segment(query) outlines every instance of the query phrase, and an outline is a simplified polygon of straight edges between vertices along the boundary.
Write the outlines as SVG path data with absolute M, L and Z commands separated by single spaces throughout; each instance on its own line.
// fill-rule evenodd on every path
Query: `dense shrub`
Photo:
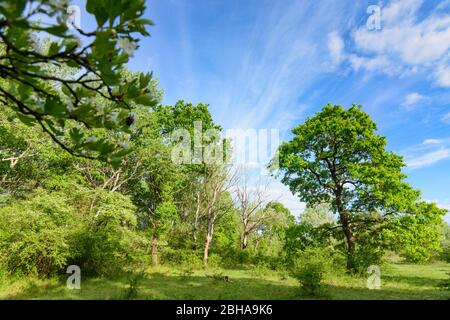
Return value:
M 118 271 L 126 266 L 138 263 L 140 258 L 146 256 L 143 251 L 148 247 L 146 242 L 134 229 L 136 225 L 136 219 L 134 215 L 134 207 L 128 197 L 117 193 L 97 192 L 95 196 L 95 204 L 89 211 L 79 207 L 83 201 L 74 202 L 73 196 L 79 198 L 80 194 L 76 189 L 71 195 L 61 191 L 49 193 L 43 190 L 38 190 L 30 198 L 0 207 L 0 262 L 9 273 L 22 274 L 32 274 L 43 276 L 64 272 L 68 265 L 74 264 L 80 266 L 83 274 L 90 274 L 103 275 Z
M 178 266 L 184 267 L 188 266 L 194 268 L 201 268 L 202 264 L 202 250 L 180 249 L 175 249 L 168 247 L 164 247 L 161 251 L 161 259 L 162 263 L 172 264 Z
M 384 258 L 385 256 L 387 247 L 382 246 L 383 241 L 382 234 L 375 235 L 369 232 L 363 233 L 363 232 L 358 235 L 358 241 L 355 252 L 354 259 L 356 271 L 360 274 L 365 274 L 368 267 L 372 265 L 382 266 L 385 262 Z
M 284 263 L 287 268 L 292 268 L 302 256 L 305 250 L 316 250 L 327 253 L 330 257 L 335 265 L 341 265 L 343 262 L 343 253 L 346 248 L 342 245 L 342 241 L 339 241 L 338 236 L 329 231 L 326 225 L 319 227 L 315 227 L 308 223 L 301 223 L 290 227 L 286 231 L 284 250 Z
M 385 253 L 385 251 L 379 248 L 366 245 L 367 246 L 362 245 L 358 246 L 354 257 L 355 261 L 355 265 L 357 273 L 364 274 L 369 266 L 376 265 L 381 266 L 386 262 L 383 260 Z
M 113 274 L 128 266 L 138 266 L 146 262 L 143 258 L 148 256 L 145 251 L 149 246 L 148 241 L 135 230 L 137 224 L 134 206 L 129 198 L 123 194 L 100 191 L 97 195 L 96 200 L 97 204 L 92 211 L 93 211 L 86 219 L 83 227 L 77 235 L 76 239 L 77 243 L 77 254 L 72 258 L 72 263 L 80 266 L 84 273 L 90 275 L 106 275 Z
M 285 268 L 284 267 L 283 261 L 278 254 L 270 255 L 264 251 L 260 251 L 253 248 L 248 248 L 244 250 L 235 247 L 231 247 L 226 249 L 223 249 L 217 252 L 217 255 L 221 257 L 220 261 L 220 265 L 225 268 L 236 268 L 249 267 L 253 268 L 257 265 L 262 265 L 266 269 L 276 270 Z
M 72 208 L 68 206 L 65 198 L 60 196 L 46 194 L 41 190 L 29 199 L 9 205 L 0 208 L 0 261 L 9 273 L 24 274 L 36 274 L 46 276 L 67 266 L 67 261 L 73 254 L 74 243 L 76 231 L 79 226 Z
M 450 263 L 450 225 L 446 224 L 445 225 L 443 229 L 443 236 L 441 242 L 441 246 L 442 250 L 440 254 L 441 261 L 442 260 Z
M 298 280 L 300 284 L 300 292 L 302 296 L 312 297 L 325 295 L 326 293 L 323 285 L 323 281 L 326 273 L 331 271 L 332 266 L 329 252 L 320 248 L 316 248 L 310 247 L 300 253 L 291 270 L 291 276 Z

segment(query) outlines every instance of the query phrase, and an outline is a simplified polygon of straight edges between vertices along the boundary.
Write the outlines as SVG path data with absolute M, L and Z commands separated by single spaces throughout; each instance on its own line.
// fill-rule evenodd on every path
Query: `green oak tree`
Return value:
M 424 219 L 429 222 L 439 224 L 443 211 L 432 207 L 423 208 L 420 199 L 420 193 L 405 182 L 406 175 L 402 173 L 402 168 L 406 166 L 402 157 L 386 150 L 386 138 L 377 134 L 377 126 L 367 113 L 363 112 L 360 106 L 353 105 L 348 110 L 338 106 L 327 105 L 313 117 L 307 118 L 305 122 L 292 130 L 294 137 L 280 146 L 278 151 L 279 165 L 278 169 L 283 183 L 289 186 L 290 190 L 302 200 L 312 206 L 328 202 L 338 217 L 337 227 L 341 229 L 345 238 L 347 262 L 347 269 L 355 272 L 358 268 L 358 250 L 363 249 L 367 239 L 381 247 L 389 244 L 383 232 L 388 229 L 397 234 L 404 234 L 412 229 L 416 232 L 421 232 L 422 223 L 418 222 L 431 210 L 438 215 L 432 215 L 436 219 Z M 403 242 L 412 245 L 421 246 L 423 242 L 413 241 L 412 236 Z M 436 228 L 425 228 L 429 236 Z M 431 242 L 439 239 L 433 236 Z

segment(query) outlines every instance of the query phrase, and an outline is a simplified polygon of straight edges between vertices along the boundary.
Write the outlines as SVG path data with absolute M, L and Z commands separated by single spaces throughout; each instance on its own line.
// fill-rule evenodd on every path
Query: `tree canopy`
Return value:
M 420 192 L 412 188 L 405 180 L 406 176 L 401 170 L 405 165 L 403 158 L 386 149 L 386 138 L 377 134 L 377 126 L 363 110 L 361 106 L 352 105 L 348 110 L 338 106 L 327 105 L 313 117 L 307 118 L 305 122 L 291 130 L 294 135 L 292 140 L 284 143 L 280 146 L 278 156 L 280 173 L 283 182 L 303 201 L 311 205 L 329 203 L 339 218 L 339 224 L 345 236 L 347 252 L 347 267 L 351 270 L 356 269 L 357 244 L 362 242 L 363 235 L 368 231 L 372 236 L 392 226 L 391 221 L 401 222 L 402 228 L 397 229 L 398 232 L 405 230 L 407 217 L 423 217 L 424 211 L 416 209 L 423 206 L 420 201 Z M 428 222 L 438 224 L 443 211 L 432 206 L 425 212 L 432 212 L 437 215 Z

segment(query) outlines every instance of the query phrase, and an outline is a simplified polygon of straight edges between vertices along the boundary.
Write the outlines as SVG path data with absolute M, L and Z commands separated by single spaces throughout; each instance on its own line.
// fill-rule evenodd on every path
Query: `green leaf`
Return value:
M 59 44 L 56 42 L 52 42 L 49 47 L 48 51 L 48 55 L 51 56 L 56 55 L 59 51 L 61 48 L 60 44 Z
M 104 25 L 108 18 L 108 14 L 104 7 L 103 3 L 101 1 L 95 0 L 88 0 L 86 4 L 86 11 L 90 13 L 94 14 L 95 17 L 97 22 L 98 27 L 102 27 Z
M 44 106 L 45 113 L 57 117 L 63 117 L 66 113 L 66 108 L 59 98 L 51 96 L 47 97 L 46 102 Z
M 26 125 L 28 126 L 32 126 L 36 125 L 36 120 L 33 116 L 27 115 L 22 114 L 24 113 L 18 112 L 17 111 L 17 115 L 20 121 Z
M 149 94 L 145 95 L 143 95 L 136 98 L 134 100 L 137 104 L 141 104 L 147 106 L 151 106 L 155 104 L 155 100 L 153 96 Z
M 82 132 L 81 132 L 79 128 L 72 128 L 69 133 L 72 140 L 76 145 L 79 145 L 84 136 Z

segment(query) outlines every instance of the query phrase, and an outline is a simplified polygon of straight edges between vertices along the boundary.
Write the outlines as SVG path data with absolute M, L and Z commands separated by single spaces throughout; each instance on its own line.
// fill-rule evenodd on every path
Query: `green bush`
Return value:
M 306 296 L 320 296 L 323 292 L 323 284 L 322 284 L 324 272 L 324 268 L 318 263 L 308 262 L 298 267 L 293 275 L 300 283 L 301 293 Z
M 252 267 L 252 268 L 256 265 L 264 265 L 265 268 L 273 270 L 279 270 L 284 268 L 284 264 L 282 260 L 279 255 L 268 255 L 262 252 L 257 251 L 251 248 L 243 249 L 230 247 L 217 253 L 221 256 L 221 266 L 225 268 L 233 268 Z
M 74 241 L 74 236 L 79 225 L 75 217 L 74 211 L 67 204 L 63 197 L 46 194 L 38 191 L 32 198 L 0 208 L 0 262 L 10 274 L 34 274 L 42 276 L 48 276 L 53 272 L 61 270 L 67 266 L 67 261 L 73 253 Z
M 273 272 L 266 264 L 262 263 L 263 264 L 257 264 L 253 266 L 250 270 L 250 272 L 253 276 L 258 277 L 262 277 L 268 275 Z
M 326 249 L 310 247 L 305 249 L 300 253 L 291 270 L 292 277 L 298 280 L 300 285 L 300 295 L 307 297 L 317 297 L 326 295 L 326 292 L 323 283 L 324 278 L 327 273 L 331 271 L 332 267 L 332 260 L 329 253 Z
M 365 274 L 368 267 L 372 265 L 376 265 L 380 266 L 384 264 L 383 258 L 385 254 L 384 250 L 376 246 L 366 245 L 358 245 L 354 256 L 356 269 L 357 273 L 361 274 Z
M 222 258 L 219 254 L 213 253 L 214 254 L 210 254 L 208 258 L 208 268 L 218 268 L 222 266 L 223 265 Z
M 334 257 L 339 255 L 344 248 L 336 245 L 338 240 L 339 234 L 332 234 L 326 226 L 320 227 L 315 227 L 312 225 L 305 222 L 291 226 L 286 229 L 286 233 L 283 254 L 284 265 L 288 268 L 292 268 L 298 259 L 302 252 L 311 248 L 322 248 L 322 250 L 326 251 Z
M 135 208 L 128 197 L 118 193 L 101 192 L 97 197 L 97 204 L 93 210 L 94 214 L 89 215 L 83 227 L 77 235 L 76 239 L 77 243 L 77 254 L 72 258 L 71 263 L 79 265 L 85 275 L 101 275 L 103 276 L 115 274 L 130 266 L 138 267 L 147 262 L 143 257 L 148 257 L 146 250 L 149 246 L 148 241 L 144 237 L 137 233 L 136 228 L 137 223 L 135 213 Z
M 446 224 L 445 223 L 443 230 L 443 235 L 441 241 L 441 248 L 442 250 L 439 256 L 441 260 L 445 261 L 450 263 L 450 225 Z
M 189 267 L 193 269 L 198 269 L 202 267 L 202 261 L 201 257 L 202 253 L 200 250 L 194 251 L 190 249 L 175 249 L 168 247 L 164 247 L 161 251 L 161 259 L 163 263 L 172 264 L 178 266 L 185 267 Z
M 123 293 L 123 297 L 122 298 L 126 300 L 132 300 L 137 298 L 139 294 L 140 288 L 142 282 L 145 278 L 145 273 L 144 271 L 140 271 L 135 273 L 130 270 L 127 272 L 126 283 L 127 281 L 127 286 L 124 291 Z
M 90 203 L 90 201 L 74 201 L 73 196 L 81 196 L 75 189 L 70 195 L 62 191 L 52 192 L 38 190 L 28 199 L 14 202 L 0 208 L 0 263 L 8 273 L 20 275 L 36 275 L 45 277 L 58 273 L 64 273 L 68 265 L 79 265 L 84 275 L 106 275 L 137 263 L 140 257 L 146 257 L 145 250 L 148 246 L 144 238 L 135 231 L 136 221 L 134 214 L 134 207 L 128 197 L 117 193 L 108 193 L 102 190 L 96 194 L 95 206 L 90 210 L 80 206 L 81 203 Z M 93 197 L 87 193 L 85 196 Z

